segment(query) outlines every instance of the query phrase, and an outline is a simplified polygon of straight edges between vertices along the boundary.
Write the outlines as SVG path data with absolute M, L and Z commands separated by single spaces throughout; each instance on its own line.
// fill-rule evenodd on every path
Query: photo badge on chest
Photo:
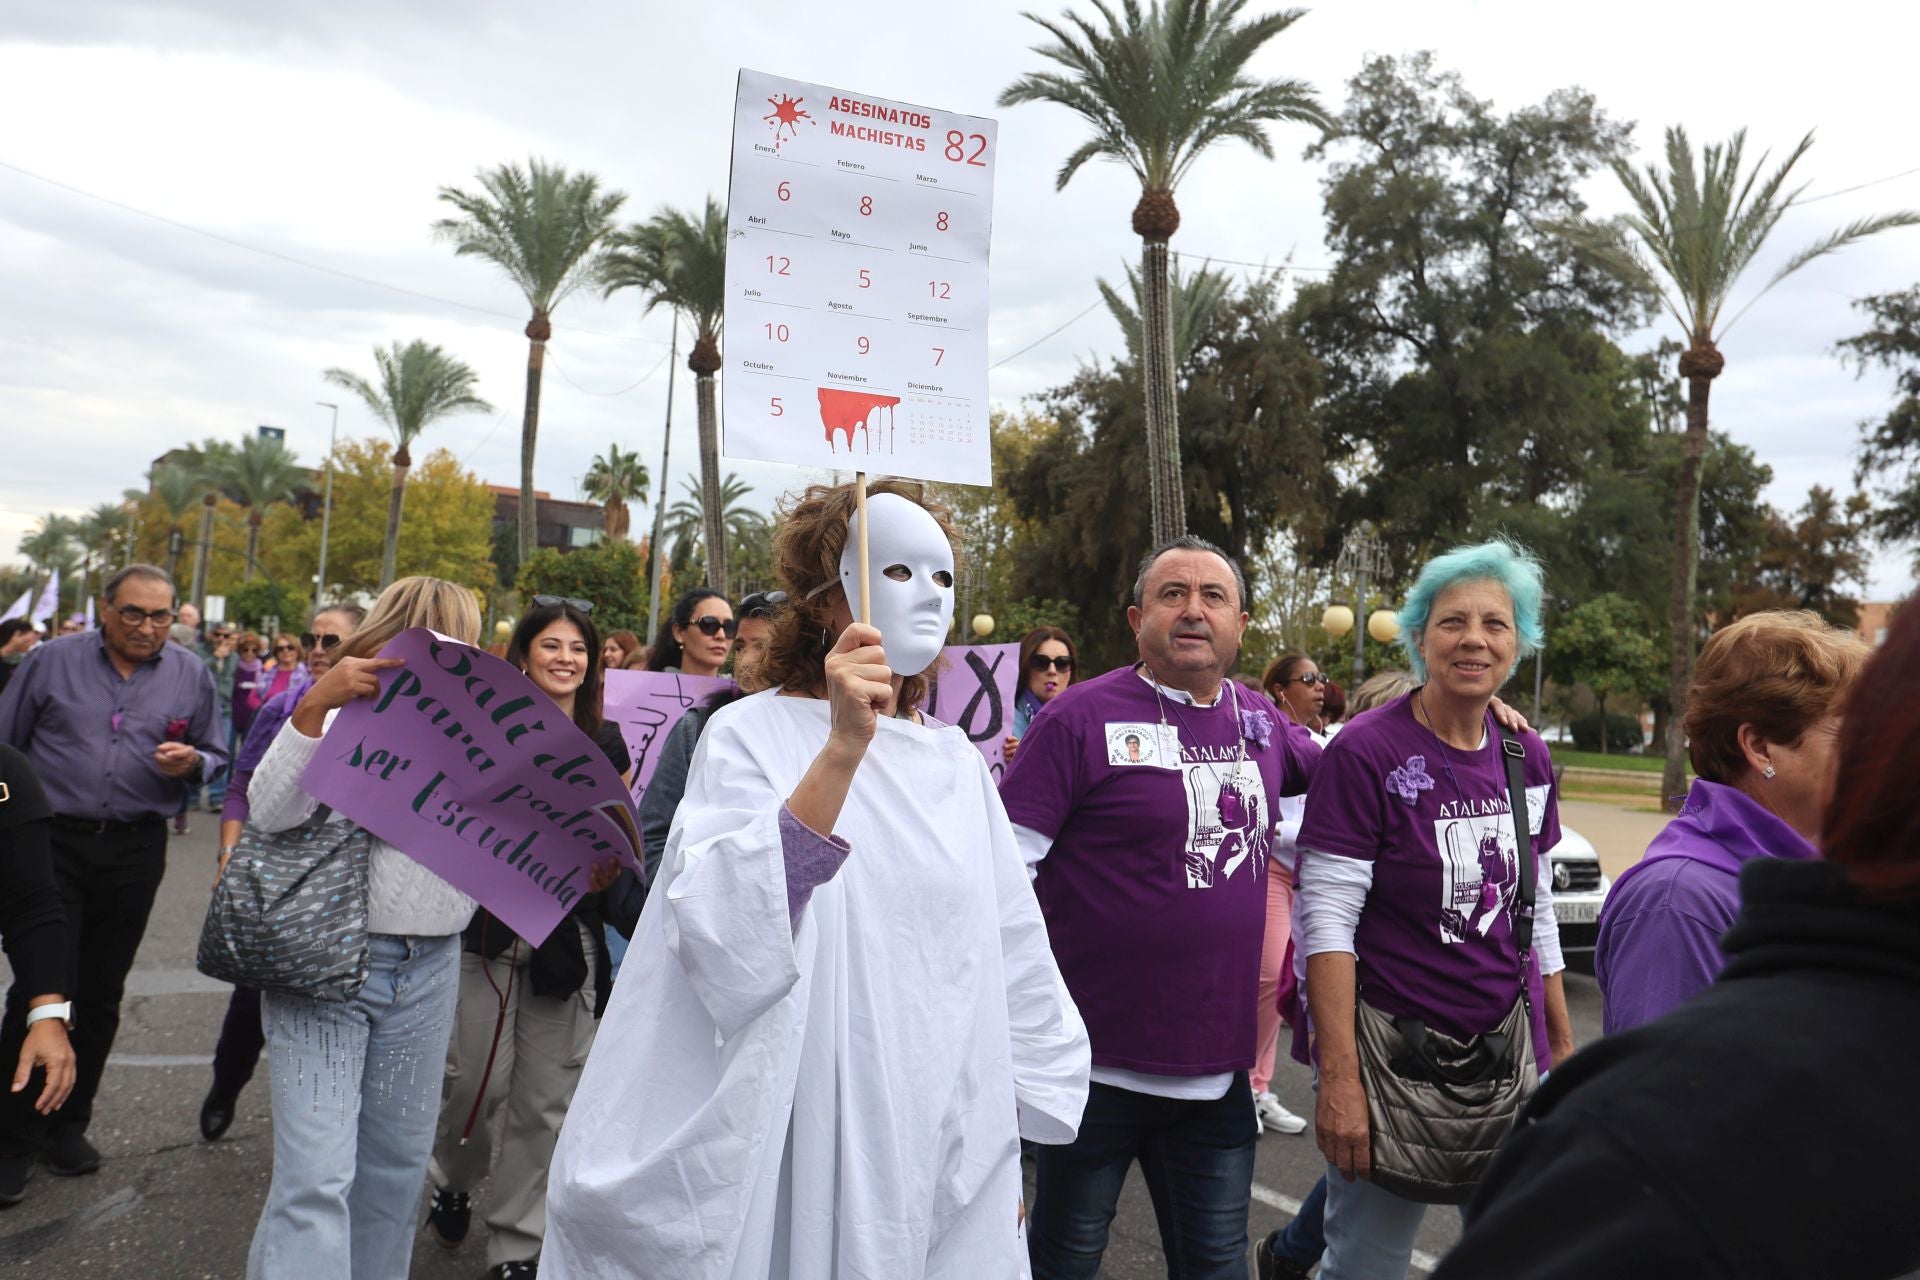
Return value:
M 1107 722 L 1105 726 L 1108 764 L 1119 767 L 1151 767 L 1177 770 L 1180 766 L 1180 743 L 1177 727 L 1149 722 Z

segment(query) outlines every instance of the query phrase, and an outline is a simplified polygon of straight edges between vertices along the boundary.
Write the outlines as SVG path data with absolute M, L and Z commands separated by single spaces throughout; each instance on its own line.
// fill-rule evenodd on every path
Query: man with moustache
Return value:
M 1247 1223 L 1258 1126 L 1248 1079 L 1256 1048 L 1255 1004 L 1266 911 L 1267 849 L 1276 799 L 1305 791 L 1320 748 L 1265 697 L 1227 679 L 1247 624 L 1243 576 L 1223 550 L 1187 535 L 1156 547 L 1141 563 L 1128 618 L 1138 640 L 1138 663 L 1067 688 L 1032 725 L 1000 790 L 1032 874 L 1059 968 L 1091 1034 L 1093 1084 L 1078 1136 L 1070 1145 L 1038 1147 L 1029 1243 L 1034 1280 L 1089 1280 L 1097 1273 L 1122 1185 L 1135 1158 L 1149 1181 L 1171 1274 L 1197 1279 L 1246 1275 Z
M 100 601 L 100 629 L 57 638 L 33 650 L 0 697 L 0 739 L 24 753 L 38 773 L 54 813 L 51 830 L 53 861 L 68 922 L 70 973 L 75 977 L 70 1020 L 78 1077 L 69 1101 L 50 1125 L 32 1112 L 30 1094 L 0 1094 L 0 1158 L 38 1146 L 52 1172 L 63 1175 L 92 1173 L 101 1157 L 85 1137 L 104 1067 L 117 1030 L 121 997 L 164 871 L 168 816 L 179 810 L 189 787 L 216 777 L 227 763 L 213 681 L 197 655 L 167 641 L 177 612 L 174 583 L 161 568 L 136 563 L 110 578 Z M 11 1038 L 27 1015 L 9 1001 L 4 1033 Z

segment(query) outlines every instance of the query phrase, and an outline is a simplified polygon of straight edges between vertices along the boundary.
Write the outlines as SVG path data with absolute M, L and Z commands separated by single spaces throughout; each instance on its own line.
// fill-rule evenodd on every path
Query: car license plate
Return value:
M 1553 905 L 1557 923 L 1574 924 L 1588 924 L 1596 922 L 1599 914 L 1601 901 L 1593 899 L 1556 899 Z

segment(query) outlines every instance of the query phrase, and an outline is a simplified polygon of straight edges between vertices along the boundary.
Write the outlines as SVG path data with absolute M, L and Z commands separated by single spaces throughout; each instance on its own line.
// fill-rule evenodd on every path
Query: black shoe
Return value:
M 35 1156 L 29 1151 L 18 1155 L 0 1156 L 0 1208 L 7 1208 L 18 1204 L 24 1197 L 26 1184 L 30 1177 Z
M 470 1229 L 471 1213 L 471 1196 L 467 1193 L 435 1188 L 432 1193 L 426 1225 L 441 1245 L 448 1250 L 457 1248 L 465 1239 Z
M 1258 1280 L 1308 1280 L 1310 1267 L 1303 1266 L 1279 1253 L 1278 1248 L 1281 1232 L 1276 1230 L 1263 1240 L 1256 1250 L 1256 1261 Z
M 503 1262 L 489 1269 L 486 1273 L 486 1280 L 533 1280 L 537 1275 L 537 1260 L 523 1260 Z
M 218 1140 L 227 1131 L 234 1119 L 236 1099 L 223 1095 L 216 1088 L 210 1090 L 203 1103 L 199 1118 L 199 1128 L 204 1139 L 210 1142 Z
M 76 1176 L 94 1173 L 100 1168 L 101 1155 L 85 1137 L 83 1131 L 76 1127 L 64 1126 L 56 1129 L 42 1152 L 51 1173 L 62 1176 Z

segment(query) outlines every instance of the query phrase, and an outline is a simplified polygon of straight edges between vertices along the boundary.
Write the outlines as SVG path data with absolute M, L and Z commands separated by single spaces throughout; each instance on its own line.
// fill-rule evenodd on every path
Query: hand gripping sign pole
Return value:
M 866 516 L 868 476 L 877 471 L 918 480 L 991 484 L 987 381 L 988 262 L 998 126 L 990 120 L 742 70 L 737 86 L 729 199 L 724 323 L 724 455 L 856 474 L 860 620 L 871 619 Z

